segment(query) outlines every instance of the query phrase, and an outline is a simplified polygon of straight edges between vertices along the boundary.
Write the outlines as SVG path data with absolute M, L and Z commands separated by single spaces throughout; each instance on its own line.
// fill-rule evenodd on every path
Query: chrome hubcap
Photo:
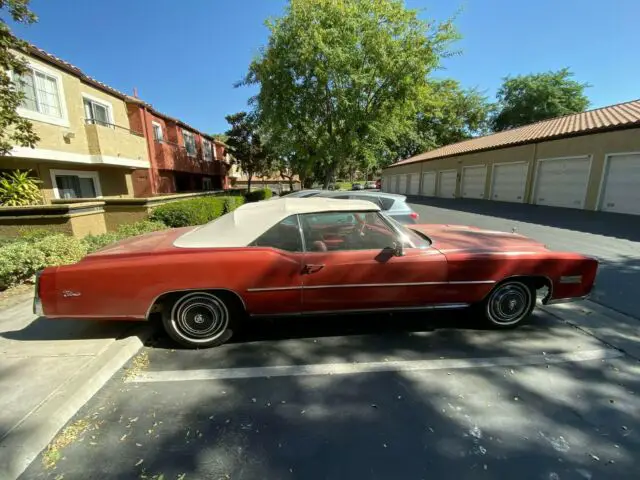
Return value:
M 185 296 L 174 304 L 171 314 L 171 318 L 176 328 L 176 332 L 188 340 L 194 342 L 208 342 L 222 335 L 229 323 L 229 315 L 226 306 L 214 295 L 206 293 L 194 293 Z
M 520 284 L 515 283 L 505 285 L 499 288 L 493 293 L 488 305 L 488 312 L 495 323 L 506 325 L 517 323 L 528 312 L 531 301 L 531 293 L 527 287 Z

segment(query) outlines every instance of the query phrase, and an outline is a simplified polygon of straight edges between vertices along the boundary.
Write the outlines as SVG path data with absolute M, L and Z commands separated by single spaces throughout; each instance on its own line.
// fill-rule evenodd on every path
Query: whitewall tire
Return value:
M 189 292 L 175 300 L 172 305 L 167 305 L 163 312 L 163 325 L 167 333 L 171 338 L 185 347 L 194 348 L 206 348 L 213 347 L 223 344 L 231 338 L 235 324 L 236 310 L 230 302 L 219 295 L 207 292 Z
M 529 317 L 535 306 L 536 296 L 536 291 L 529 285 L 519 280 L 507 280 L 495 287 L 484 301 L 482 308 L 485 319 L 489 326 L 503 329 L 516 327 L 523 322 Z

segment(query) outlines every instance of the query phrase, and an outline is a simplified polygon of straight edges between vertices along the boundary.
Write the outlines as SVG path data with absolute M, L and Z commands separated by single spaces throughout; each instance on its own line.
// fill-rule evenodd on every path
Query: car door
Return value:
M 291 215 L 269 229 L 249 246 L 261 249 L 259 256 L 248 263 L 246 275 L 250 277 L 249 284 L 245 294 L 245 300 L 247 308 L 252 315 L 300 314 L 302 309 L 302 269 L 304 257 L 302 240 L 297 215 Z
M 432 248 L 405 248 L 402 256 L 394 255 L 392 247 L 399 239 L 397 234 L 377 211 L 367 212 L 336 212 L 300 215 L 305 247 L 302 271 L 302 308 L 305 313 L 324 312 L 379 310 L 389 309 L 421 307 L 440 303 L 447 284 L 447 261 L 440 252 Z

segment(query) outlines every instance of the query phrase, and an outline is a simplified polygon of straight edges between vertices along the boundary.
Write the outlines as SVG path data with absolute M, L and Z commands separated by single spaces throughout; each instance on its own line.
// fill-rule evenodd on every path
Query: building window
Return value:
M 97 124 L 103 126 L 113 126 L 111 106 L 107 104 L 86 96 L 83 96 L 84 105 L 86 122 L 92 124 Z
M 24 110 L 38 113 L 45 116 L 60 119 L 64 117 L 61 102 L 62 96 L 60 90 L 58 77 L 46 73 L 29 66 L 24 74 L 20 75 L 13 74 L 14 82 L 17 88 L 25 95 L 20 106 Z
M 188 156 L 195 157 L 197 153 L 196 142 L 194 134 L 186 130 L 182 130 L 184 141 L 184 143 Z
M 163 132 L 162 125 L 156 122 L 152 121 L 153 134 L 154 140 L 158 142 L 162 142 L 163 140 Z
M 89 171 L 52 170 L 51 175 L 54 194 L 55 198 L 62 199 L 85 198 L 96 198 L 102 196 L 99 180 L 98 173 Z
M 202 140 L 203 144 L 203 153 L 205 161 L 212 161 L 213 159 L 213 154 L 212 143 L 208 140 L 204 139 Z
M 213 189 L 212 183 L 212 179 L 209 177 L 203 177 L 202 182 L 202 189 L 206 191 L 209 191 Z

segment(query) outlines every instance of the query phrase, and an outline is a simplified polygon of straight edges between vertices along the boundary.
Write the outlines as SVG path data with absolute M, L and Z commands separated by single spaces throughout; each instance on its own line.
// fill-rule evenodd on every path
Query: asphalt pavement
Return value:
M 462 314 L 332 317 L 297 320 L 259 321 L 228 345 L 204 351 L 179 350 L 162 335 L 142 352 L 144 368 L 114 377 L 76 416 L 61 434 L 60 452 L 42 454 L 20 478 L 29 479 L 311 479 L 348 479 L 495 478 L 546 479 L 637 478 L 640 443 L 640 412 L 637 407 L 640 380 L 638 360 L 547 313 L 538 310 L 529 325 L 508 332 L 479 329 L 477 319 Z
M 420 223 L 462 224 L 509 232 L 514 228 L 520 233 L 544 243 L 553 250 L 577 252 L 597 258 L 600 262 L 595 291 L 590 299 L 628 315 L 640 318 L 640 219 L 636 216 L 522 204 L 461 199 L 421 198 L 413 196 L 411 206 L 420 216 Z

